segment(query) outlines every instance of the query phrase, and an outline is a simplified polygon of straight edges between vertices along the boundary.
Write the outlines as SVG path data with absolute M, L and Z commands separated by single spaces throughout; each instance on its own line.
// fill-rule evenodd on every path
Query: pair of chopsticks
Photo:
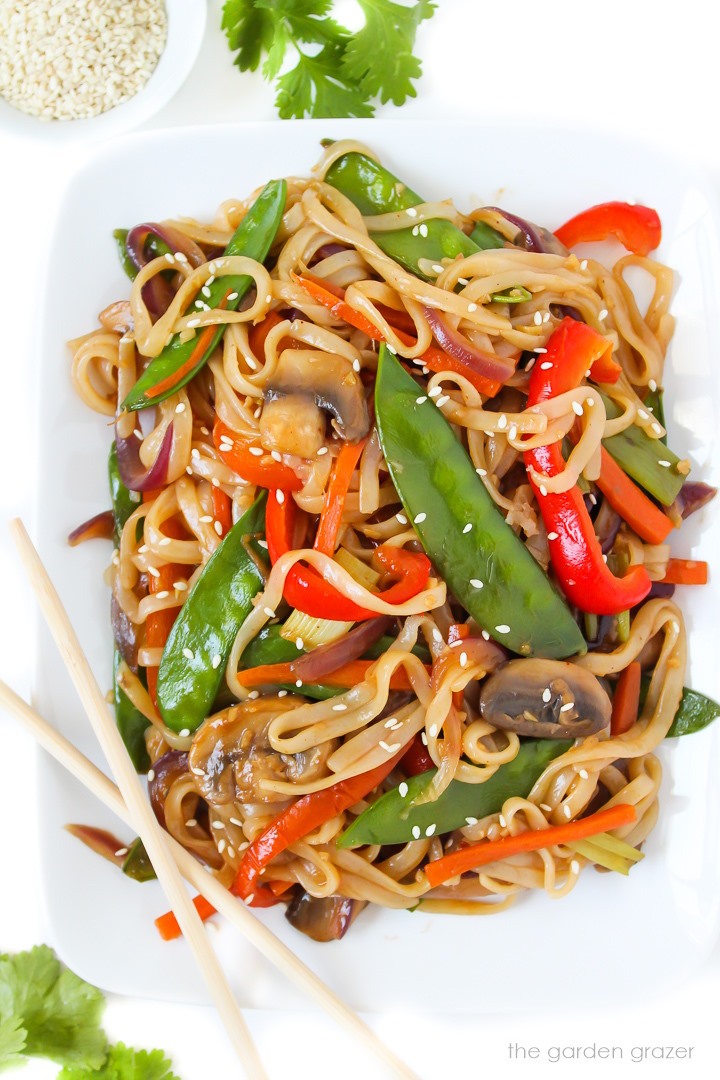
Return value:
M 187 851 L 161 828 L 143 791 L 116 726 L 111 719 L 106 702 L 66 612 L 48 574 L 20 519 L 10 522 L 10 529 L 25 571 L 109 765 L 117 786 L 11 689 L 0 681 L 0 701 L 28 728 L 41 745 L 140 836 L 160 882 L 219 1012 L 248 1080 L 267 1080 L 267 1075 L 235 999 L 196 910 L 183 883 L 183 877 L 240 930 L 248 941 L 350 1033 L 363 1042 L 392 1073 L 408 1080 L 417 1080 L 416 1076 L 335 993 Z

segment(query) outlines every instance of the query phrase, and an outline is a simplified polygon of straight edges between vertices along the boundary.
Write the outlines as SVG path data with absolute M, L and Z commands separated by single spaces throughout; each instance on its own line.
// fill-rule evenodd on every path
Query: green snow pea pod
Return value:
M 684 687 L 679 706 L 666 738 L 675 738 L 695 733 L 703 729 L 720 717 L 720 705 L 706 696 L 694 690 Z M 644 706 L 650 684 L 650 676 L 642 675 L 641 688 L 639 707 L 641 711 Z
M 251 611 L 253 598 L 263 587 L 263 576 L 245 546 L 247 537 L 264 531 L 264 516 L 266 493 L 263 493 L 227 534 L 205 567 L 174 622 L 164 649 L 158 672 L 157 695 L 160 711 L 167 725 L 174 731 L 194 731 L 209 714 L 223 678 L 228 657 L 238 629 Z
M 678 471 L 679 457 L 659 439 L 652 439 L 638 425 L 633 424 L 618 434 L 603 440 L 603 444 L 618 465 L 637 483 L 664 505 L 671 506 L 687 477 Z M 618 405 L 605 395 L 601 393 L 608 418 L 613 419 L 622 413 Z
M 115 717 L 116 725 L 135 769 L 139 773 L 147 773 L 150 767 L 150 760 L 146 747 L 144 736 L 145 731 L 149 723 L 145 716 L 136 708 L 119 685 L 117 679 L 117 668 L 122 659 L 117 648 L 115 648 L 113 658 L 113 677 Z
M 408 227 L 396 230 L 371 232 L 372 238 L 384 252 L 411 272 L 427 280 L 427 276 L 420 271 L 419 259 L 440 263 L 443 258 L 454 259 L 459 255 L 465 257 L 487 248 L 504 246 L 504 238 L 486 225 L 478 222 L 470 238 L 450 221 L 438 218 L 420 224 L 414 223 L 410 214 Z M 406 210 L 424 202 L 423 198 L 383 167 L 363 154 L 353 152 L 344 155 L 331 165 L 325 177 L 325 181 L 346 195 L 358 208 L 365 217 Z
M 152 360 L 123 402 L 123 408 L 132 411 L 143 409 L 162 401 L 190 381 L 204 365 L 221 339 L 225 329 L 225 324 L 219 324 L 197 362 L 168 388 L 156 394 L 151 393 L 154 386 L 174 375 L 190 360 L 197 343 L 197 335 L 186 341 L 176 333 L 158 356 Z M 282 180 L 268 183 L 246 214 L 224 252 L 226 256 L 243 255 L 262 263 L 267 257 L 279 227 L 286 201 L 286 181 Z M 253 282 L 248 275 L 222 275 L 207 287 L 209 294 L 203 298 L 209 308 L 216 308 L 224 301 L 225 310 L 235 311 Z
M 573 740 L 530 739 L 521 743 L 516 758 L 500 767 L 488 780 L 481 784 L 470 784 L 453 780 L 436 801 L 413 806 L 413 800 L 419 797 L 436 772 L 435 768 L 409 778 L 404 785 L 386 792 L 356 819 L 337 840 L 337 847 L 348 848 L 366 844 L 403 844 L 418 836 L 425 836 L 428 826 L 435 826 L 434 835 L 442 835 L 466 825 L 469 818 L 478 820 L 490 814 L 498 813 L 507 799 L 515 796 L 526 797 L 549 763 L 573 746 Z
M 127 520 L 141 502 L 141 494 L 137 492 L 132 492 L 123 484 L 119 474 L 116 445 L 113 440 L 110 450 L 108 461 L 108 476 L 115 522 L 115 545 L 119 545 L 123 528 Z
M 418 404 L 418 385 L 383 344 L 380 349 L 375 398 L 377 428 L 390 475 L 423 546 L 450 589 L 479 624 L 498 641 L 519 655 L 562 658 L 586 652 L 586 643 L 568 605 L 499 512 L 448 422 L 430 399 L 423 396 Z

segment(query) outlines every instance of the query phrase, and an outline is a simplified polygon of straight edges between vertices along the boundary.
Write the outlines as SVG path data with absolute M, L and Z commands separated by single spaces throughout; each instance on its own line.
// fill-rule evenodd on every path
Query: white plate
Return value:
M 428 198 L 453 197 L 460 208 L 496 202 L 552 228 L 585 206 L 612 198 L 639 198 L 661 211 L 664 233 L 661 257 L 680 271 L 673 309 L 678 321 L 666 378 L 671 445 L 694 461 L 693 476 L 720 483 L 720 445 L 714 417 L 720 402 L 718 341 L 720 265 L 718 219 L 707 184 L 670 161 L 633 145 L 596 137 L 464 125 L 371 121 L 322 121 L 151 132 L 108 145 L 75 180 L 62 208 L 49 259 L 42 328 L 39 547 L 103 687 L 111 686 L 109 596 L 101 577 L 108 553 L 103 543 L 68 549 L 64 537 L 73 526 L 109 505 L 105 464 L 111 435 L 102 419 L 82 406 L 71 388 L 66 340 L 91 330 L 102 307 L 128 293 L 111 238 L 112 228 L 177 215 L 207 217 L 223 199 L 242 196 L 272 176 L 306 173 L 318 157 L 320 137 L 358 137 L 372 146 L 392 170 Z M 375 910 L 365 912 L 342 942 L 319 945 L 292 930 L 277 908 L 259 916 L 356 1009 L 502 1010 L 535 1008 L 551 971 L 568 987 L 581 987 L 584 1005 L 637 993 L 633 980 L 617 976 L 630 963 L 655 990 L 688 975 L 709 952 L 717 935 L 720 901 L 720 809 L 718 779 L 720 724 L 701 734 L 668 743 L 659 750 L 665 769 L 659 822 L 645 847 L 646 858 L 628 879 L 586 871 L 571 897 L 554 903 L 543 892 L 524 896 L 507 914 L 476 919 Z M 153 928 L 153 918 L 166 907 L 157 884 L 138 885 L 88 851 L 61 829 L 67 821 L 94 823 L 129 833 L 44 756 L 41 761 L 41 855 L 52 938 L 64 960 L 85 978 L 109 991 L 200 1002 L 206 995 L 183 943 L 163 944 Z M 213 937 L 242 1005 L 280 1008 L 305 1004 L 291 987 L 228 927 Z M 42 712 L 100 764 L 99 752 L 54 648 L 42 632 L 34 699 Z M 720 675 L 711 589 L 679 590 L 691 637 L 689 684 L 720 699 Z M 688 522 L 677 542 L 678 553 L 710 559 L 719 533 L 713 507 Z

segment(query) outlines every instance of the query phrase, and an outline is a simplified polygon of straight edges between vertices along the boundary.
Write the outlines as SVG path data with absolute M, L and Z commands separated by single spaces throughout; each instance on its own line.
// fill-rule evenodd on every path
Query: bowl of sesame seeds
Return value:
M 206 0 L 0 0 L 0 127 L 12 134 L 61 142 L 103 138 L 138 126 L 164 106 L 181 86 L 193 66 L 203 38 L 207 12 Z

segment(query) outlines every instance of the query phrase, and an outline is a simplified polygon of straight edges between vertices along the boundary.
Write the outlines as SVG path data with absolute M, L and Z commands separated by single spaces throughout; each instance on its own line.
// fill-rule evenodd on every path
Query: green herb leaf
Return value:
M 375 111 L 367 102 L 365 93 L 351 81 L 343 77 L 341 70 L 343 52 L 342 45 L 328 44 L 313 58 L 300 53 L 297 66 L 278 79 L 278 90 L 276 104 L 281 119 L 303 118 L 306 114 L 313 117 L 371 117 Z
M 62 1070 L 57 1080 L 114 1080 L 180 1080 L 173 1072 L 171 1063 L 159 1049 L 149 1052 L 142 1050 L 137 1051 L 126 1046 L 122 1042 L 110 1047 L 106 1061 L 100 1069 L 94 1070 L 70 1067 Z
M 0 1069 L 12 1062 L 18 1053 L 49 1058 L 62 1065 L 77 1065 L 93 1069 L 101 1066 L 106 1056 L 107 1040 L 99 1024 L 104 1005 L 103 994 L 62 966 L 51 949 L 41 946 L 11 957 L 3 956 L 0 960 Z M 19 1042 L 22 1033 L 24 1038 L 22 1047 Z
M 248 70 L 255 71 L 259 65 L 262 54 L 271 48 L 276 30 L 276 20 L 272 12 L 264 10 L 252 0 L 227 0 L 223 9 L 222 28 L 225 30 L 231 51 L 239 50 L 235 62 L 242 72 Z
M 344 74 L 357 82 L 369 98 L 379 94 L 383 104 L 390 100 L 399 107 L 410 97 L 417 96 L 413 81 L 421 76 L 421 63 L 413 54 L 416 32 L 420 23 L 433 15 L 436 5 L 429 0 L 419 0 L 409 8 L 387 0 L 357 0 L 365 15 L 365 25 L 348 43 L 343 64 Z

